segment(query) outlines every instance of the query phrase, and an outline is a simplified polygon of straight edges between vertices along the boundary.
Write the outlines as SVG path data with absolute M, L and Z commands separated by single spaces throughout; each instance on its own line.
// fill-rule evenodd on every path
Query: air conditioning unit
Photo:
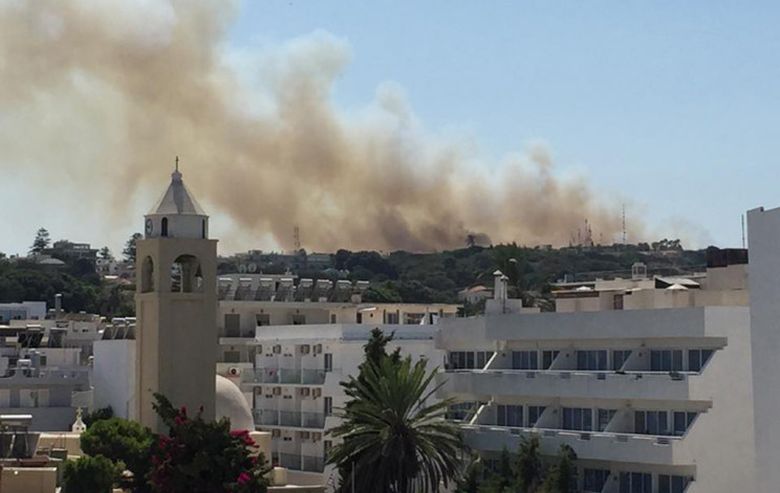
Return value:
M 306 397 L 307 397 L 311 394 L 311 390 L 308 388 L 304 387 L 299 389 L 299 395 Z
M 314 354 L 318 354 L 322 353 L 322 344 L 317 344 L 313 346 L 313 350 Z
M 273 347 L 273 353 L 276 354 L 280 354 L 282 350 L 281 345 L 276 345 L 274 346 Z
M 302 440 L 306 440 L 310 439 L 311 433 L 307 431 L 301 431 L 299 435 Z
M 227 372 L 229 376 L 234 377 L 240 376 L 241 372 L 241 368 L 237 367 L 230 367 Z
M 273 390 L 273 395 L 281 395 L 282 391 L 281 387 L 274 387 Z
M 272 399 L 274 397 L 273 394 L 265 394 L 265 398 Z
M 313 432 L 311 437 L 313 442 L 317 442 L 321 440 L 322 438 L 322 433 L 318 432 Z
M 310 345 L 306 344 L 305 345 L 301 345 L 300 349 L 302 354 L 309 354 L 311 349 Z
M 273 438 L 277 438 L 281 436 L 281 430 L 275 429 L 273 430 L 272 431 L 272 436 Z
M 315 399 L 321 397 L 322 393 L 322 389 L 320 388 L 314 388 L 312 392 L 312 397 Z
M 262 389 L 262 387 L 255 387 L 255 395 L 260 396 L 263 394 Z

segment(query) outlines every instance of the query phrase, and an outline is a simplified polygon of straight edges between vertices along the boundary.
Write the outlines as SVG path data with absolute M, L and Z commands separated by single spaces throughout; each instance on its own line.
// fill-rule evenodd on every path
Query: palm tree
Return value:
M 457 426 L 443 419 L 451 402 L 447 400 L 428 405 L 428 401 L 439 387 L 430 385 L 438 369 L 427 374 L 425 359 L 413 365 L 410 358 L 397 362 L 390 358 L 382 358 L 379 362 L 365 361 L 360 380 L 353 377 L 343 385 L 351 400 L 340 415 L 344 422 L 329 433 L 343 441 L 332 449 L 328 462 L 353 472 L 342 480 L 341 491 L 371 492 L 384 493 L 435 492 L 455 478 L 463 465 L 460 457 L 463 447 Z

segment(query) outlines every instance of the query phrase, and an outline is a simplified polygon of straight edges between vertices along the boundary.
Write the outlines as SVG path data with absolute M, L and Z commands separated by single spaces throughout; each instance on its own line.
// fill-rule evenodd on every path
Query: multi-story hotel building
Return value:
M 358 368 L 364 359 L 364 348 L 374 328 L 379 328 L 387 335 L 394 333 L 394 340 L 386 347 L 389 353 L 400 347 L 401 355 L 427 359 L 431 368 L 443 365 L 443 353 L 434 348 L 436 325 L 415 325 L 341 324 L 324 325 L 270 326 L 258 330 L 256 368 L 242 373 L 242 387 L 253 394 L 255 424 L 260 429 L 273 431 L 273 462 L 288 469 L 290 480 L 298 484 L 324 484 L 334 487 L 337 481 L 337 474 L 332 467 L 325 467 L 325 458 L 335 439 L 325 433 L 341 421 L 334 412 L 344 406 L 347 398 L 340 383 L 358 374 Z
M 648 277 L 642 265 L 635 265 L 633 278 L 555 285 L 556 313 L 521 313 L 513 300 L 507 300 L 502 277 L 497 275 L 495 299 L 489 301 L 485 316 L 441 320 L 435 345 L 446 353 L 447 369 L 439 377 L 445 384 L 439 396 L 458 399 L 452 415 L 460 421 L 467 442 L 489 463 L 504 449 L 515 452 L 523 438 L 540 437 L 543 455 L 554 456 L 565 443 L 576 453 L 578 491 L 609 493 L 700 493 L 745 491 L 776 492 L 780 473 L 774 463 L 780 452 L 780 426 L 776 417 L 780 404 L 780 329 L 780 210 L 749 212 L 750 265 L 745 250 L 710 250 L 707 272 L 684 278 Z
M 367 286 L 363 283 L 317 281 L 281 276 L 241 274 L 220 277 L 218 318 L 219 344 L 218 372 L 238 383 L 252 407 L 257 429 L 273 431 L 273 462 L 287 469 L 291 481 L 300 484 L 336 484 L 336 473 L 325 465 L 326 454 L 334 439 L 324 433 L 338 423 L 333 411 L 343 406 L 346 398 L 340 383 L 357 374 L 364 357 L 363 348 L 375 327 L 381 329 L 385 335 L 394 334 L 394 339 L 388 346 L 388 352 L 400 348 L 403 355 L 417 359 L 424 356 L 433 366 L 443 366 L 443 352 L 434 348 L 434 338 L 440 319 L 455 317 L 459 306 L 446 304 L 363 303 L 361 295 Z

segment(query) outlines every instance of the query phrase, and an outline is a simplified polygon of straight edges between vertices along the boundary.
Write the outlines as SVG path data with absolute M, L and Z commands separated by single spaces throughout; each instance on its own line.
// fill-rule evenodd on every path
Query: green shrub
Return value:
M 110 418 L 114 417 L 113 409 L 109 406 L 103 408 L 97 409 L 87 414 L 83 417 L 83 421 L 85 425 L 89 428 L 90 426 L 98 421 L 110 419 Z
M 87 456 L 81 457 L 74 461 L 66 461 L 64 469 L 64 493 L 110 493 L 119 475 L 118 467 L 108 459 L 99 455 L 93 457 Z
M 97 421 L 81 435 L 81 449 L 85 454 L 93 456 L 101 455 L 115 462 L 122 462 L 133 474 L 137 485 L 143 484 L 150 468 L 150 452 L 154 439 L 150 430 L 136 422 L 114 417 Z

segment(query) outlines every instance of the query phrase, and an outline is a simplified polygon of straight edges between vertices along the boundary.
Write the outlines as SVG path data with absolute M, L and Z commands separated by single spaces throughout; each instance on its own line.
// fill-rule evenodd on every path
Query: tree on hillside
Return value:
M 129 239 L 128 239 L 122 252 L 124 256 L 126 261 L 134 263 L 136 259 L 136 242 L 142 238 L 142 235 L 139 233 L 133 233 Z
M 113 260 L 113 256 L 110 250 L 107 246 L 105 246 L 99 250 L 98 254 L 100 259 L 105 260 Z
M 446 486 L 457 477 L 462 465 L 460 458 L 463 447 L 458 427 L 444 418 L 451 401 L 447 400 L 428 405 L 428 401 L 439 387 L 431 384 L 438 370 L 427 373 L 425 359 L 412 364 L 410 357 L 397 363 L 385 356 L 379 365 L 367 360 L 362 371 L 363 382 L 350 376 L 349 386 L 344 386 L 350 401 L 341 415 L 342 424 L 328 432 L 344 441 L 332 449 L 328 462 L 341 466 L 350 463 L 355 469 L 341 486 L 341 491 L 346 492 L 353 490 L 386 493 L 436 492 L 441 484 Z
M 40 228 L 37 232 L 33 243 L 29 251 L 30 254 L 40 254 L 43 250 L 49 246 L 50 242 L 50 236 L 48 231 L 44 228 Z

